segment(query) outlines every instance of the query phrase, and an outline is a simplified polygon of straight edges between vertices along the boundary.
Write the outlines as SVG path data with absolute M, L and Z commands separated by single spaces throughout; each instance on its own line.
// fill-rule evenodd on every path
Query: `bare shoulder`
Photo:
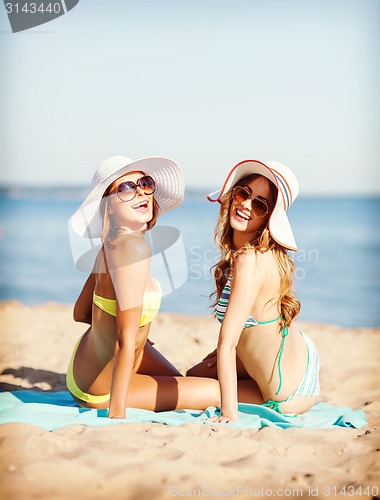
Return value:
M 269 269 L 272 269 L 273 261 L 273 254 L 269 251 L 261 252 L 254 249 L 249 249 L 239 255 L 238 255 L 235 261 L 234 277 L 238 279 L 242 278 L 249 280 L 253 279 L 257 280 L 266 276 Z
M 106 249 L 107 260 L 110 268 L 114 268 L 126 266 L 144 261 L 148 263 L 152 253 L 150 245 L 142 238 L 131 235 L 123 235 L 116 240 L 113 248 Z
M 235 260 L 235 268 L 241 270 L 247 270 L 251 268 L 255 268 L 257 266 L 258 260 L 258 252 L 254 249 L 249 249 L 239 254 L 238 254 Z
M 233 282 L 235 287 L 239 282 L 242 286 L 245 282 L 248 285 L 251 280 L 256 277 L 257 273 L 257 252 L 254 250 L 247 250 L 242 253 L 238 254 L 235 259 L 233 271 Z

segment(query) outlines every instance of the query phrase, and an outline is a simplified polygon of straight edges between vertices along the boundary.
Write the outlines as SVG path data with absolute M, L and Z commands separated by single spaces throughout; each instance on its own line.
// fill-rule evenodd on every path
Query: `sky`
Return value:
M 89 185 L 96 167 L 107 157 L 119 154 L 135 159 L 150 156 L 167 156 L 177 161 L 184 171 L 187 187 L 205 191 L 217 189 L 230 169 L 242 159 L 277 160 L 289 166 L 299 178 L 302 195 L 380 195 L 380 99 L 379 2 L 375 0 L 149 0 L 80 0 L 77 6 L 58 19 L 26 31 L 13 34 L 2 2 L 0 9 L 0 185 Z

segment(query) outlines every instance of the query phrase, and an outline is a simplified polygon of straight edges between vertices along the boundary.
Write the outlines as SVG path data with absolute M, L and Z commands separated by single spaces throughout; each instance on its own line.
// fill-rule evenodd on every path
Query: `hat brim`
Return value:
M 240 180 L 250 175 L 257 174 L 262 175 L 270 180 L 278 187 L 277 179 L 269 167 L 262 162 L 255 160 L 244 160 L 233 167 L 229 173 L 223 185 L 222 189 L 209 194 L 206 198 L 211 202 L 221 202 L 226 193 Z
M 145 174 L 153 177 L 156 183 L 156 190 L 154 196 L 160 208 L 159 214 L 163 214 L 177 207 L 182 203 L 184 196 L 184 180 L 182 172 L 177 163 L 168 158 L 162 157 L 149 157 L 136 160 L 131 162 L 117 170 L 103 181 L 95 186 L 81 205 L 71 218 L 70 222 L 75 232 L 81 236 L 94 239 L 101 237 L 102 227 L 102 222 L 99 210 L 100 202 L 104 193 L 109 186 L 116 180 L 129 172 L 136 171 L 141 171 Z
M 277 199 L 268 224 L 268 228 L 273 239 L 282 246 L 290 250 L 298 251 L 297 247 L 287 214 L 284 208 L 284 204 L 281 196 L 277 178 L 270 167 L 261 161 L 255 160 L 244 160 L 233 167 L 229 173 L 223 185 L 222 189 L 209 194 L 206 198 L 211 202 L 217 202 L 221 203 L 229 190 L 240 180 L 250 175 L 257 174 L 261 175 L 269 179 L 277 188 Z
M 278 196 L 277 202 L 274 208 L 268 223 L 268 228 L 270 233 L 274 240 L 282 246 L 290 250 L 298 251 L 297 245 L 291 227 L 287 214 L 284 210 L 282 206 L 282 200 Z

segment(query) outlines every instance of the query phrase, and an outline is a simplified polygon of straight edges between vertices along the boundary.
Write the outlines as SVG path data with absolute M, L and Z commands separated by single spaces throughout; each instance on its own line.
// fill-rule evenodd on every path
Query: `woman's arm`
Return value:
M 91 273 L 82 289 L 82 290 L 74 306 L 73 315 L 74 321 L 86 323 L 91 325 L 92 319 L 92 312 L 93 294 L 95 287 L 95 274 Z
M 219 335 L 217 351 L 218 376 L 221 392 L 221 398 L 222 416 L 214 421 L 225 423 L 232 421 L 237 420 L 238 410 L 237 385 L 236 349 L 240 336 L 253 305 L 262 286 L 257 269 L 257 257 L 255 251 L 250 251 L 238 256 L 236 260 L 233 275 L 232 289 L 229 302 Z
M 133 239 L 125 241 L 114 249 L 113 262 L 114 266 L 109 266 L 114 286 L 117 303 L 116 326 L 117 330 L 113 372 L 111 388 L 111 395 L 109 411 L 109 418 L 125 418 L 129 382 L 131 377 L 136 349 L 136 339 L 140 324 L 145 287 L 149 272 L 150 258 L 151 253 L 149 245 L 142 240 Z

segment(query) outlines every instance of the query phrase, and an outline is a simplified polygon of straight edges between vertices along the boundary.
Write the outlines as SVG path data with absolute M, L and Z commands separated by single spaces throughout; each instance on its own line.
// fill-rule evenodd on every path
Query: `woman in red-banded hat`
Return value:
M 229 173 L 221 190 L 208 196 L 209 201 L 220 203 L 220 213 L 215 233 L 215 239 L 221 251 L 221 259 L 213 269 L 216 287 L 214 304 L 215 314 L 221 324 L 217 348 L 200 363 L 189 370 L 188 375 L 218 378 L 221 391 L 221 414 L 211 419 L 215 422 L 227 423 L 238 419 L 238 402 L 261 404 L 282 414 L 294 414 L 306 412 L 316 402 L 319 391 L 319 356 L 314 344 L 304 333 L 300 332 L 294 322 L 300 310 L 300 304 L 292 289 L 292 276 L 294 264 L 288 252 L 297 248 L 286 212 L 298 194 L 298 182 L 292 171 L 283 164 L 273 161 L 264 163 L 256 160 L 246 160 L 237 164 Z

